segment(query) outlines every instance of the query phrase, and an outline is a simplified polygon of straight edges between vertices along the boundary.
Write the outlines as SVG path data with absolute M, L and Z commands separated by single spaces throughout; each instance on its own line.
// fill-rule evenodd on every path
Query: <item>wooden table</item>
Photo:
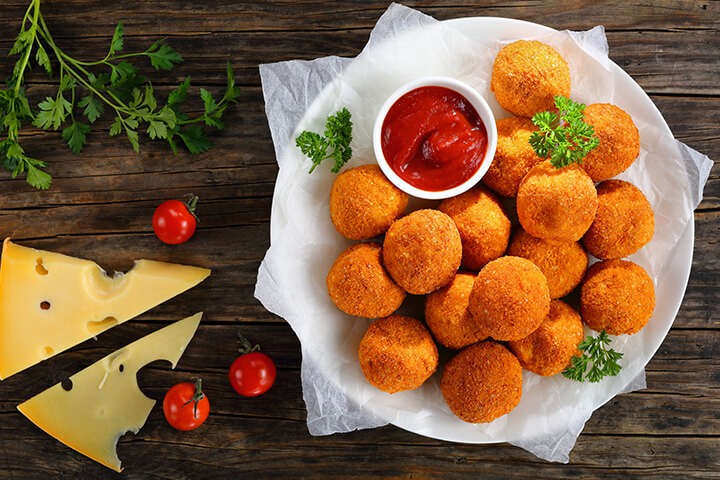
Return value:
M 84 152 L 77 157 L 64 148 L 58 132 L 25 131 L 21 142 L 32 156 L 49 161 L 54 183 L 49 191 L 38 191 L 1 173 L 0 236 L 12 236 L 18 243 L 96 260 L 108 270 L 127 270 L 135 259 L 144 257 L 211 267 L 214 275 L 198 287 L 98 337 L 0 383 L 0 477 L 116 478 L 116 474 L 48 437 L 16 411 L 17 404 L 120 347 L 164 325 L 202 309 L 207 316 L 175 372 L 159 361 L 140 371 L 139 384 L 148 397 L 160 400 L 172 384 L 201 375 L 213 412 L 203 427 L 183 434 L 169 427 L 157 405 L 139 435 L 126 434 L 117 445 L 127 478 L 342 478 L 354 477 L 449 478 L 540 478 L 720 477 L 720 323 L 716 307 L 719 293 L 717 242 L 720 231 L 720 168 L 716 164 L 695 217 L 696 237 L 692 271 L 684 301 L 668 337 L 647 367 L 647 390 L 616 397 L 592 416 L 572 452 L 569 465 L 547 463 L 511 445 L 464 445 L 433 440 L 392 427 L 321 437 L 308 435 L 300 381 L 300 345 L 286 322 L 268 313 L 252 296 L 258 266 L 269 244 L 269 215 L 277 167 L 265 115 L 257 64 L 330 55 L 355 56 L 389 2 L 369 1 L 146 1 L 47 0 L 42 9 L 59 45 L 72 54 L 86 59 L 103 57 L 116 22 L 124 21 L 127 50 L 140 50 L 163 36 L 186 60 L 171 73 L 146 71 L 157 89 L 164 92 L 192 73 L 192 94 L 197 96 L 201 86 L 215 93 L 223 90 L 226 59 L 232 62 L 242 89 L 241 103 L 227 112 L 225 133 L 212 139 L 215 147 L 204 155 L 171 154 L 165 144 L 143 141 L 140 154 L 135 154 L 125 139 L 107 137 L 108 116 L 94 125 Z M 591 2 L 478 1 L 438 0 L 406 3 L 439 19 L 469 16 L 499 16 L 529 20 L 560 29 L 585 30 L 599 23 L 606 27 L 611 57 L 645 89 L 663 114 L 677 138 L 710 157 L 720 160 L 720 1 Z M 265 396 L 249 399 L 240 397 L 228 386 L 227 369 L 236 355 L 238 330 L 262 347 L 278 363 L 277 383 Z M 200 228 L 191 241 L 178 247 L 161 244 L 152 233 L 151 218 L 156 205 L 167 199 L 180 197 L 189 192 L 200 196 Z M 4 0 L 0 25 L 0 79 L 6 78 L 14 62 L 6 58 L 27 5 L 21 0 Z M 34 105 L 51 91 L 52 80 L 35 72 L 26 88 Z

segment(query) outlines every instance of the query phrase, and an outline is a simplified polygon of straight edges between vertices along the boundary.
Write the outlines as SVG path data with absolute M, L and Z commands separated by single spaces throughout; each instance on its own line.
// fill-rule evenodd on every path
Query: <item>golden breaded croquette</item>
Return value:
M 460 265 L 462 256 L 462 245 L 460 235 L 454 221 L 447 215 L 437 210 L 424 209 L 416 211 L 394 222 L 386 234 L 383 247 L 383 261 L 386 269 L 395 282 L 409 293 L 419 295 L 429 293 L 447 284 L 452 280 Z
M 462 256 L 461 267 L 470 270 L 478 271 L 487 263 L 503 255 L 507 247 L 510 235 L 511 223 L 502 205 L 495 195 L 485 188 L 478 186 L 462 194 L 442 201 L 437 208 L 451 217 L 458 229 L 462 244 Z
M 520 117 L 510 117 L 497 120 L 497 145 L 495 155 L 489 168 L 482 180 L 487 187 L 500 195 L 508 197 L 516 197 L 519 185 L 530 169 L 542 161 L 529 143 L 531 133 L 539 129 L 529 119 Z
M 532 168 L 520 184 L 517 197 L 517 211 L 519 220 L 524 230 L 535 237 L 552 240 L 571 241 L 578 241 L 588 229 L 594 220 L 598 203 L 596 189 L 591 179 L 577 163 L 556 170 L 549 161 L 545 161 Z
M 636 252 L 652 239 L 654 232 L 654 212 L 649 202 L 640 190 L 631 183 L 620 180 L 608 180 L 597 185 L 598 199 L 598 209 L 594 221 L 584 236 L 582 241 L 589 253 L 600 259 L 617 259 L 626 257 Z
M 405 291 L 396 284 L 385 270 L 382 264 L 382 246 L 376 243 L 369 242 L 353 245 L 341 253 L 329 271 L 326 282 L 330 297 L 339 309 L 351 315 L 372 318 L 377 318 L 389 315 L 399 308 L 406 296 Z
M 588 256 L 579 242 L 569 242 L 540 239 L 532 236 L 520 228 L 513 236 L 506 254 L 528 259 L 538 266 L 546 277 L 551 299 L 564 297 L 580 284 L 588 267 Z
M 391 393 L 417 388 L 434 373 L 438 365 L 438 350 L 428 330 L 419 320 L 401 315 L 396 314 L 373 321 L 360 342 L 358 353 L 361 368 L 368 382 L 380 390 Z
M 469 299 L 475 278 L 473 274 L 461 271 L 457 273 L 453 280 L 447 285 L 425 297 L 425 320 L 427 325 L 437 342 L 446 347 L 457 350 L 487 338 L 487 334 L 481 329 L 468 310 Z
M 530 261 L 521 257 L 505 256 L 489 263 L 480 271 L 475 280 L 470 297 L 469 309 L 474 319 L 487 334 L 496 340 L 505 341 L 522 339 L 537 329 L 548 314 L 550 302 L 549 291 L 546 278 L 538 267 Z
M 404 214 L 408 203 L 408 195 L 393 185 L 385 176 L 377 164 L 363 165 L 343 171 L 334 181 L 330 193 L 330 209 L 331 219 L 337 231 L 348 239 L 357 240 L 366 240 L 384 234 L 393 222 Z
M 491 91 L 495 92 L 498 103 L 506 110 L 517 116 L 530 118 L 536 113 L 555 109 L 554 97 L 558 95 L 569 97 L 571 88 L 569 65 L 554 48 L 537 41 L 518 40 L 502 48 L 496 57 L 493 67 L 491 81 Z
M 609 335 L 634 334 L 641 330 L 652 316 L 655 305 L 655 295 L 653 282 L 645 270 L 633 262 L 615 259 L 602 261 L 594 264 L 590 267 L 581 287 L 581 316 L 585 324 L 592 329 L 599 332 L 604 329 Z
M 583 158 L 582 165 L 594 182 L 600 182 L 616 176 L 626 170 L 639 155 L 640 147 L 639 132 L 632 119 L 625 111 L 612 104 L 591 104 L 586 107 L 584 113 L 584 121 L 594 127 L 595 136 L 599 139 L 600 143 Z
M 446 402 L 453 413 L 462 420 L 469 423 L 488 423 L 513 410 L 519 402 L 522 394 L 522 368 L 517 358 L 501 344 L 491 341 L 484 341 L 465 348 L 449 361 L 444 367 L 441 378 L 440 387 Z
M 521 340 L 508 342 L 508 346 L 518 359 L 522 367 L 538 375 L 545 376 L 551 376 L 561 372 L 570 365 L 572 357 L 581 354 L 577 347 L 584 339 L 584 328 L 580 315 L 571 306 L 560 300 L 551 300 L 549 314 L 537 330 Z

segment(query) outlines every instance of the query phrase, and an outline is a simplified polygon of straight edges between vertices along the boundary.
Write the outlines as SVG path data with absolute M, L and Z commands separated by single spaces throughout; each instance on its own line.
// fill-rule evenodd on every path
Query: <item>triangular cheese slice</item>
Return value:
M 136 434 L 146 421 L 155 402 L 143 394 L 138 386 L 136 376 L 138 370 L 150 362 L 161 359 L 171 361 L 173 369 L 196 331 L 202 315 L 202 311 L 154 332 L 117 351 L 70 377 L 71 388 L 67 391 L 60 382 L 16 407 L 32 422 L 47 433 L 68 446 L 102 464 L 119 472 L 121 468 L 116 449 L 117 440 L 129 430 Z
M 6 239 L 3 246 L 0 274 L 0 380 L 80 343 L 136 316 L 195 286 L 210 274 L 210 269 L 140 259 L 128 273 L 109 276 L 96 263 L 56 253 L 19 246 Z

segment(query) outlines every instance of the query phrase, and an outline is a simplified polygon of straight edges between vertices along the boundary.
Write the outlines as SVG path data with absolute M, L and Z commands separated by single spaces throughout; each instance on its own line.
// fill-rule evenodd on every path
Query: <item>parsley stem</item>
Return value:
M 28 8 L 25 18 L 23 21 L 23 27 L 24 27 L 26 19 L 30 11 L 34 6 L 32 25 L 29 31 L 32 32 L 31 41 L 30 45 L 27 48 L 22 60 L 22 64 L 17 74 L 14 90 L 14 96 L 18 96 L 25 70 L 27 67 L 32 50 L 32 47 L 36 39 L 37 23 L 40 9 L 39 8 L 39 0 L 32 0 L 31 4 Z

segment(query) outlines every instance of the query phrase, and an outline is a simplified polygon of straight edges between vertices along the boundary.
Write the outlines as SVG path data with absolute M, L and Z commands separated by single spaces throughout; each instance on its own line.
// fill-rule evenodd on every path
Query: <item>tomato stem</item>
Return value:
M 203 399 L 205 395 L 202 390 L 202 381 L 199 377 L 195 377 L 191 380 L 193 380 L 195 384 L 195 392 L 192 398 L 183 404 L 181 408 L 183 408 L 190 403 L 193 402 L 193 415 L 196 420 L 197 418 L 197 412 L 198 402 Z
M 257 344 L 253 346 L 241 333 L 238 333 L 242 345 L 239 349 L 239 351 L 242 355 L 258 351 L 260 351 L 260 346 Z
M 199 224 L 200 221 L 195 212 L 196 207 L 199 197 L 195 196 L 195 195 L 191 193 L 186 195 L 187 200 L 184 203 L 188 211 L 196 220 Z

